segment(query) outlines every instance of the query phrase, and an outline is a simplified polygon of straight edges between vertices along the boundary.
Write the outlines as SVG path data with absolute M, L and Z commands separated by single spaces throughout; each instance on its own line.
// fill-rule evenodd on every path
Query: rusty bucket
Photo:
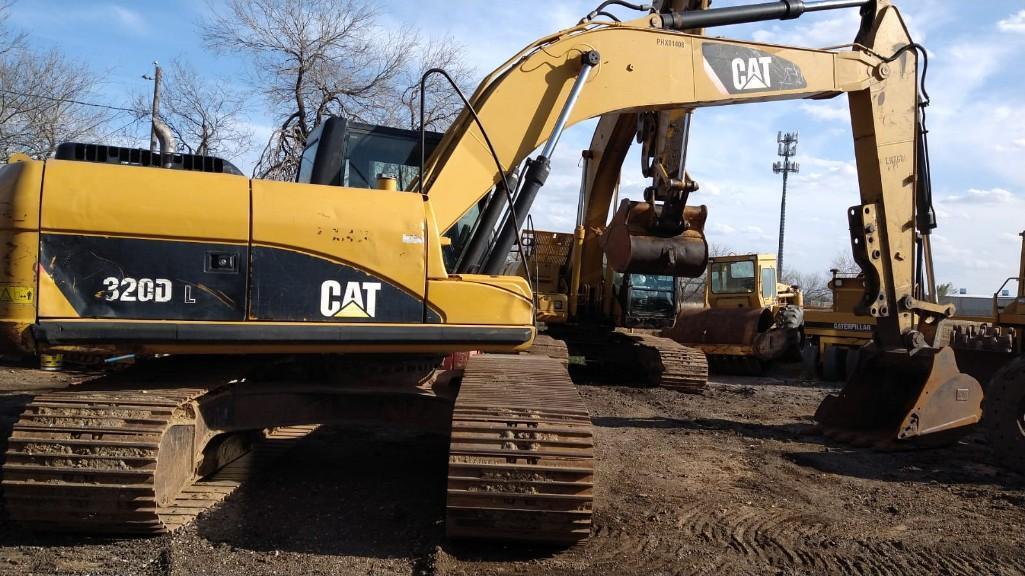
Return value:
M 923 348 L 910 353 L 905 350 L 879 351 L 873 343 L 861 350 L 859 364 L 841 392 L 826 397 L 816 411 L 815 418 L 827 435 L 842 441 L 859 445 L 896 446 L 903 442 L 940 443 L 958 438 L 981 419 L 982 388 L 974 378 L 959 371 L 952 348 Z
M 659 208 L 648 203 L 624 200 L 611 221 L 601 240 L 608 264 L 615 272 L 649 274 L 693 278 L 700 276 L 706 270 L 708 249 L 702 230 L 707 211 L 704 207 L 687 207 L 683 214 L 690 228 L 678 234 L 659 234 L 653 228 L 653 222 Z

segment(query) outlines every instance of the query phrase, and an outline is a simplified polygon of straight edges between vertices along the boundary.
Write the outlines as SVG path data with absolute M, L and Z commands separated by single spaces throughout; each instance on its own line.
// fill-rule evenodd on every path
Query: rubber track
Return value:
M 647 354 L 640 354 L 641 361 L 645 364 L 644 370 L 656 380 L 658 386 L 682 392 L 701 394 L 707 385 L 708 375 L 708 363 L 705 355 L 701 350 L 685 346 L 669 338 L 644 333 L 632 333 L 628 335 L 639 346 L 647 350 Z
M 308 434 L 314 427 L 282 428 L 271 432 L 248 453 L 228 464 L 208 479 L 189 482 L 180 492 L 160 503 L 154 483 L 161 440 L 173 425 L 190 421 L 185 412 L 186 406 L 209 391 L 199 388 L 161 390 L 148 393 L 141 390 L 121 390 L 110 392 L 64 391 L 38 396 L 28 405 L 14 427 L 8 443 L 2 481 L 5 503 L 12 521 L 32 529 L 86 533 L 159 534 L 181 527 L 234 491 L 255 461 L 266 462 L 290 441 Z
M 570 544 L 590 536 L 593 492 L 593 439 L 589 415 L 563 363 L 556 359 L 530 355 L 479 355 L 471 358 L 464 373 L 453 413 L 447 488 L 447 532 L 451 539 L 510 540 Z

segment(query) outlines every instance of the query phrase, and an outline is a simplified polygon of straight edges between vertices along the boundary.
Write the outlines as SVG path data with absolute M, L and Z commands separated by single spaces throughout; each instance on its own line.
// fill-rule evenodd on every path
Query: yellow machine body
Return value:
M 831 270 L 832 277 L 828 284 L 831 294 L 831 303 L 829 307 L 804 307 L 804 333 L 806 341 L 814 347 L 814 355 L 807 358 L 809 372 L 818 369 L 825 380 L 841 380 L 850 375 L 858 359 L 857 350 L 872 341 L 875 328 L 875 319 L 870 316 L 859 315 L 854 312 L 862 301 L 866 285 L 864 277 L 854 273 L 843 273 L 837 270 Z
M 470 349 L 509 352 L 528 347 L 534 334 L 531 290 L 521 278 L 447 274 L 442 260 L 442 246 L 429 198 L 408 192 L 346 188 L 255 180 L 239 176 L 58 160 L 17 162 L 0 168 L 0 200 L 7 208 L 1 232 L 8 238 L 8 262 L 0 281 L 11 301 L 0 303 L 5 347 L 27 353 L 64 348 L 91 348 L 112 352 L 180 353 L 297 352 L 446 352 Z M 368 214 L 387 215 L 369 221 Z

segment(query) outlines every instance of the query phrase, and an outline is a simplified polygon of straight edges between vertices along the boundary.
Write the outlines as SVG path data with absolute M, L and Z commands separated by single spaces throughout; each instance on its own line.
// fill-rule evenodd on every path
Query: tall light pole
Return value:
M 777 138 L 778 146 L 778 156 L 783 158 L 783 162 L 777 161 L 773 163 L 773 171 L 778 174 L 782 173 L 783 180 L 777 262 L 777 268 L 780 279 L 782 279 L 783 271 L 783 257 L 786 210 L 786 200 L 788 173 L 799 173 L 799 165 L 795 162 L 791 162 L 791 158 L 797 155 L 798 132 L 786 133 L 778 132 Z

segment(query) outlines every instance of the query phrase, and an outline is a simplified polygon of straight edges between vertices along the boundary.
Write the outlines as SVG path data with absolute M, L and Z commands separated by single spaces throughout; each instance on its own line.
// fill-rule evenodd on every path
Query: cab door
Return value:
M 356 323 L 422 323 L 425 319 L 424 305 L 426 281 L 425 243 L 425 209 L 422 197 L 416 193 L 254 180 L 252 184 L 253 210 L 250 319 L 265 321 Z

